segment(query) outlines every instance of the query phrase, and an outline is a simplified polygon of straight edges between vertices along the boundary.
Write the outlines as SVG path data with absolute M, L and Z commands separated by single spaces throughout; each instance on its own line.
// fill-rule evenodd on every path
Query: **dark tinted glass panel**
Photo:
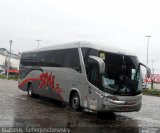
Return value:
M 67 67 L 72 68 L 79 71 L 80 69 L 80 63 L 78 49 L 76 48 L 74 49 L 70 49 L 58 50 L 42 51 L 41 51 L 37 53 L 26 53 L 22 54 L 21 63 L 22 65 L 31 66 L 29 65 L 34 66 L 38 66 L 55 67 Z
M 34 58 L 38 55 L 37 54 L 36 52 L 30 52 L 28 53 L 23 53 L 21 56 L 22 59 L 27 58 Z
M 99 56 L 99 51 L 95 49 L 91 49 L 90 54 L 90 55 L 95 56 Z
M 63 65 L 62 61 L 63 63 L 63 58 L 61 53 L 57 51 L 40 51 L 42 52 L 38 52 L 38 54 L 37 58 L 41 60 L 41 62 L 40 66 L 55 67 L 62 67 Z
M 119 95 L 136 95 L 142 92 L 138 85 L 140 80 L 140 71 L 139 62 L 137 58 L 138 57 L 125 55 L 111 53 L 103 52 L 105 56 L 105 73 L 103 76 L 102 80 L 102 84 L 104 88 L 104 91 L 112 93 Z
M 85 64 L 89 63 L 89 58 L 90 54 L 92 56 L 98 56 L 99 55 L 99 51 L 94 49 L 88 48 L 82 48 L 82 53 L 84 61 Z
M 37 54 L 35 51 L 35 53 L 31 52 L 27 53 L 22 54 L 20 64 L 26 66 L 35 66 L 39 65 L 40 62 L 41 61 L 36 58 Z
M 85 63 L 88 59 L 88 57 L 91 49 L 89 48 L 82 48 L 81 51 L 82 49 L 82 53 L 84 61 Z

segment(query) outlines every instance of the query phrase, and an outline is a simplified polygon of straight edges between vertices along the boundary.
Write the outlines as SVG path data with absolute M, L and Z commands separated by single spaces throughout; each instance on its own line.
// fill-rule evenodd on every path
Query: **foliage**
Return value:
M 160 96 L 160 90 L 156 89 L 145 89 L 143 92 L 143 94 L 148 95 Z
M 18 80 L 18 76 L 9 75 L 8 79 L 9 77 L 9 80 Z M 0 78 L 3 79 L 7 79 L 7 76 L 5 75 L 0 75 Z

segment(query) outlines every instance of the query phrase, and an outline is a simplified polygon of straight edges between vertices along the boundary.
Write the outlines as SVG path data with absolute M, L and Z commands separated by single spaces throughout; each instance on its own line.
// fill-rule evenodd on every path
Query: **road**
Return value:
M 101 133 L 112 132 L 116 133 L 123 132 L 134 132 L 134 133 L 147 131 L 152 132 L 160 132 L 160 97 L 143 96 L 143 103 L 141 111 L 137 112 L 129 113 L 122 113 L 106 114 L 105 113 L 103 117 L 99 117 L 95 114 L 82 112 L 75 112 L 70 109 L 70 107 L 62 105 L 52 100 L 42 98 L 36 99 L 28 97 L 25 92 L 18 89 L 17 85 L 17 81 L 8 80 L 4 80 L 0 79 L 0 127 L 28 127 L 59 128 L 65 127 L 70 129 L 71 132 L 87 132 L 89 131 L 95 133 Z

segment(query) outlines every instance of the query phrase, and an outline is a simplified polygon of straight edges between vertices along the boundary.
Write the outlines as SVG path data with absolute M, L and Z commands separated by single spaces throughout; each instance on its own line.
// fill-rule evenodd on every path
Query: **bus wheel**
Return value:
M 77 92 L 73 94 L 71 101 L 71 106 L 75 111 L 79 111 L 80 109 L 80 98 L 78 93 Z
M 35 95 L 33 92 L 33 88 L 32 84 L 29 84 L 28 87 L 27 93 L 29 97 L 34 97 Z

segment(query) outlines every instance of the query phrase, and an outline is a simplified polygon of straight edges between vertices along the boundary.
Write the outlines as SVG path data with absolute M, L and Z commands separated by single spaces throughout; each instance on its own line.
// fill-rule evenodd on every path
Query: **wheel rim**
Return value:
M 28 95 L 31 96 L 32 94 L 32 90 L 31 85 L 28 90 Z
M 76 96 L 75 96 L 72 101 L 72 105 L 74 109 L 77 109 L 79 106 L 79 98 Z

